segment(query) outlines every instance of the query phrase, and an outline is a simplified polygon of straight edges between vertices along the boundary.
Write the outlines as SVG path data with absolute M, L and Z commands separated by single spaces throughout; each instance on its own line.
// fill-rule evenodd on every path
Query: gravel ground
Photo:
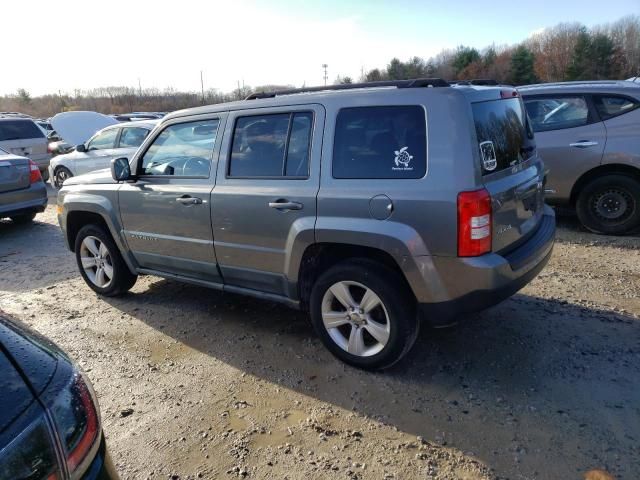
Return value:
M 100 400 L 104 430 L 111 453 L 122 478 L 232 478 L 307 479 L 312 478 L 475 479 L 581 479 L 589 469 L 603 469 L 618 479 L 640 479 L 640 241 L 638 237 L 616 238 L 584 233 L 572 218 L 561 218 L 554 257 L 538 278 L 513 298 L 448 330 L 423 329 L 411 354 L 388 372 L 371 374 L 340 364 L 323 348 L 303 314 L 275 304 L 143 276 L 128 295 L 115 299 L 98 298 L 81 280 L 72 254 L 64 248 L 52 205 L 29 227 L 0 222 L 0 307 L 56 341 L 89 373 Z

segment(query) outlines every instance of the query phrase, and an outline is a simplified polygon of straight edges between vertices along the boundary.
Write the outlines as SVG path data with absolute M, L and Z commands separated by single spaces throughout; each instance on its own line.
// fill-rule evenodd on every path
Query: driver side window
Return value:
M 113 128 L 102 132 L 93 137 L 87 144 L 87 151 L 96 150 L 109 149 L 114 148 L 115 140 L 117 136 L 118 130 L 117 128 Z
M 155 176 L 159 175 L 166 176 L 187 176 L 208 177 L 211 166 L 211 159 L 220 119 L 208 119 L 198 121 L 181 123 L 168 126 L 156 137 L 151 145 L 144 154 L 139 169 L 139 175 Z
M 530 97 L 524 99 L 527 112 L 531 122 L 534 132 L 540 132 L 578 127 L 589 123 L 589 109 L 585 98 L 581 96 L 559 96 L 555 97 Z

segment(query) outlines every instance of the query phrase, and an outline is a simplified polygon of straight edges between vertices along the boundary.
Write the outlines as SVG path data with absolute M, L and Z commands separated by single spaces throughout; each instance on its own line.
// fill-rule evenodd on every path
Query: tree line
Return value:
M 416 56 L 406 61 L 394 58 L 383 68 L 375 68 L 365 72 L 359 80 L 363 82 L 428 77 L 439 77 L 450 81 L 484 78 L 515 85 L 534 83 L 576 80 L 621 79 L 640 75 L 640 16 L 631 15 L 609 24 L 598 25 L 589 29 L 579 23 L 562 23 L 534 34 L 519 44 L 498 46 L 492 45 L 479 50 L 473 47 L 461 46 L 455 49 L 447 49 L 428 59 Z M 20 89 L 14 94 L 0 97 L 0 111 L 15 111 L 45 118 L 62 111 L 75 110 L 88 110 L 106 113 L 124 113 L 134 111 L 171 111 L 206 104 L 213 104 L 242 99 L 254 92 L 292 88 L 292 85 L 265 85 L 256 87 L 243 86 L 227 93 L 211 88 L 203 92 L 184 92 L 169 88 L 162 90 L 155 88 L 144 89 L 121 86 L 115 86 L 45 95 L 33 97 L 24 89 Z M 338 76 L 334 83 L 352 83 L 353 79 L 347 76 Z
M 417 56 L 405 61 L 394 57 L 384 69 L 375 68 L 366 72 L 360 80 L 365 81 L 396 80 L 421 77 L 439 77 L 447 80 L 492 79 L 502 83 L 521 85 L 539 82 L 550 82 L 580 80 L 623 79 L 640 75 L 640 16 L 630 14 L 613 23 L 600 25 L 588 29 L 580 23 L 562 23 L 534 34 L 519 44 L 498 46 L 492 45 L 480 50 L 466 46 L 445 50 L 426 60 Z M 353 80 L 348 77 L 338 77 L 337 83 L 348 83 Z

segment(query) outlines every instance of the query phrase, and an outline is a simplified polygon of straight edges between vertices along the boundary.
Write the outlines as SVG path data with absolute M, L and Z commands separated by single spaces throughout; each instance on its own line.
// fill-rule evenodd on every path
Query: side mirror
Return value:
M 82 153 L 87 151 L 85 146 L 84 144 L 80 144 L 76 146 L 76 151 Z
M 131 170 L 128 159 L 125 157 L 120 157 L 122 158 L 117 158 L 111 161 L 111 172 L 113 179 L 119 182 L 122 181 L 126 181 L 131 179 Z

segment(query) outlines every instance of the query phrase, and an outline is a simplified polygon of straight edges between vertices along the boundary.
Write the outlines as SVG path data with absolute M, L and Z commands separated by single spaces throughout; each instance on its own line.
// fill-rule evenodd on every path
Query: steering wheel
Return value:
M 197 175 L 204 175 L 207 170 L 207 166 L 208 162 L 201 157 L 191 156 L 193 157 L 187 157 L 183 164 L 182 171 L 182 176 Z M 204 172 L 202 173 L 189 173 L 188 170 L 194 170 Z

